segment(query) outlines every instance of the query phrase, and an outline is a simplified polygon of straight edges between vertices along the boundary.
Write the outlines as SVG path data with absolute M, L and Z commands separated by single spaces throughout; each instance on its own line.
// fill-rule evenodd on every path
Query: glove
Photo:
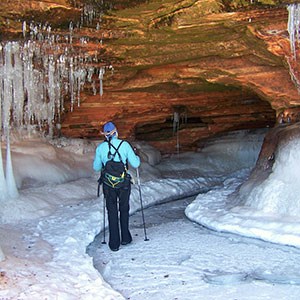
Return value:
M 136 155 L 139 156 L 140 153 L 139 148 L 138 150 L 135 146 L 133 149 Z

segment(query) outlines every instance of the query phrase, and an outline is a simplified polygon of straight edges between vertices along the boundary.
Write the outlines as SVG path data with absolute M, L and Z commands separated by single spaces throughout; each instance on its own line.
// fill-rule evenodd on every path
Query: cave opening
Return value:
M 213 98 L 204 105 L 203 101 L 187 103 L 189 101 L 171 106 L 163 119 L 160 112 L 158 118 L 153 120 L 153 114 L 150 122 L 145 122 L 135 127 L 135 136 L 136 140 L 142 140 L 147 142 L 158 148 L 163 152 L 175 152 L 180 147 L 181 151 L 197 149 L 198 145 L 207 138 L 217 136 L 224 133 L 240 130 L 247 130 L 263 128 L 272 128 L 276 123 L 276 111 L 271 107 L 270 103 L 252 92 L 248 92 L 242 91 L 239 96 L 227 94 L 225 98 Z

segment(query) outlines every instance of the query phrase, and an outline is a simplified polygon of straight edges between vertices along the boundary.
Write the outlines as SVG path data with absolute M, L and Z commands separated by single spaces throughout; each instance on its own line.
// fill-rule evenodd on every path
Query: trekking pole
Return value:
M 106 244 L 105 235 L 105 222 L 106 224 L 105 219 L 105 197 L 103 197 L 103 239 L 102 244 Z M 97 197 L 99 197 L 100 193 L 100 191 L 101 181 L 99 177 L 98 182 Z
M 141 187 L 140 183 L 139 168 L 136 168 L 137 177 L 139 190 L 139 194 L 141 206 L 142 218 L 143 221 L 144 235 L 145 236 L 144 241 L 149 241 L 148 237 L 147 239 L 146 228 L 144 214 L 142 199 Z
M 105 237 L 105 197 L 103 197 L 103 239 L 102 244 L 106 244 Z
M 105 214 L 106 216 L 105 207 L 105 202 L 106 200 L 104 196 L 103 198 L 103 239 L 102 244 L 106 244 L 105 235 L 105 230 L 106 232 L 105 225 Z

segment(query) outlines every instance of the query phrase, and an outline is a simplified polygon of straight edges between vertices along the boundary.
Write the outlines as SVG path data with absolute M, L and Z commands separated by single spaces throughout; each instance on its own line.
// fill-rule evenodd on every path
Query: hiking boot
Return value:
M 129 241 L 123 241 L 122 240 L 121 245 L 126 245 L 131 243 L 133 241 L 131 240 Z
M 111 251 L 117 252 L 115 251 L 119 251 L 119 247 L 115 248 L 111 248 L 110 247 Z

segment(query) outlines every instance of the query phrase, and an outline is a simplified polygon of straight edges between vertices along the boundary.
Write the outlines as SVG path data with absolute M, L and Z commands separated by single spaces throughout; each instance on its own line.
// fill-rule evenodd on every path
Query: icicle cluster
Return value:
M 300 29 L 300 4 L 296 3 L 292 4 L 287 5 L 288 14 L 288 25 L 287 27 L 289 35 L 290 45 L 293 56 L 296 60 L 296 44 L 299 43 L 300 39 L 299 31 Z
M 288 23 L 287 28 L 289 35 L 290 45 L 292 56 L 287 56 L 287 61 L 289 69 L 289 73 L 291 77 L 291 79 L 297 88 L 297 89 L 300 95 L 300 80 L 297 75 L 296 68 L 297 70 L 297 47 L 300 41 L 300 4 L 296 3 L 293 4 L 289 4 L 287 7 L 288 13 Z
M 4 175 L 1 147 L 0 148 L 0 200 L 17 197 L 18 193 L 14 178 L 10 151 L 9 132 L 11 128 L 15 130 L 24 129 L 30 133 L 31 128 L 37 127 L 52 136 L 55 128 L 60 128 L 60 117 L 65 108 L 64 99 L 70 100 L 69 110 L 73 111 L 75 105 L 80 106 L 80 93 L 85 83 L 89 82 L 93 89 L 93 93 L 97 95 L 96 80 L 99 84 L 101 97 L 103 93 L 103 80 L 106 68 L 113 70 L 112 66 L 103 67 L 97 54 L 89 55 L 76 50 L 74 46 L 74 26 L 72 21 L 69 26 L 69 34 L 62 36 L 53 34 L 50 24 L 36 24 L 23 22 L 22 27 L 24 41 L 11 41 L 4 43 L 0 43 L 0 127 L 1 132 L 0 147 L 2 139 L 6 141 L 6 171 Z M 86 44 L 89 40 L 85 37 L 80 37 L 77 43 Z M 88 15 L 90 22 L 95 15 Z
M 2 127 L 9 127 L 11 124 L 14 128 L 29 127 L 28 125 L 36 124 L 41 128 L 47 127 L 49 131 L 49 135 L 52 135 L 52 128 L 55 123 L 60 123 L 60 116 L 64 108 L 64 98 L 70 99 L 70 111 L 73 111 L 75 103 L 80 107 L 80 92 L 87 81 L 90 83 L 96 80 L 100 80 L 100 94 L 103 95 L 103 85 L 104 67 L 95 67 L 98 61 L 98 57 L 91 57 L 83 55 L 75 55 L 70 47 L 61 47 L 60 44 L 47 40 L 42 42 L 31 39 L 23 43 L 19 42 L 8 42 L 5 44 L 0 44 L 0 98 L 3 111 Z M 93 82 L 93 86 L 97 85 Z

